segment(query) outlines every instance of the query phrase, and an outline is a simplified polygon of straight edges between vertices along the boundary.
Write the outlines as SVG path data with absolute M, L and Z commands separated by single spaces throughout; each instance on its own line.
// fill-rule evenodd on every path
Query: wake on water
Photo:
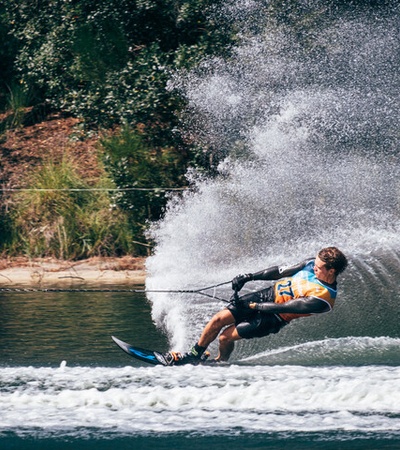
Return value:
M 144 445 L 139 448 L 174 448 L 174 433 L 184 433 L 192 438 L 197 435 L 216 436 L 238 436 L 264 432 L 264 442 L 269 433 L 283 433 L 282 440 L 289 433 L 328 433 L 337 430 L 366 434 L 371 438 L 374 434 L 397 437 L 400 431 L 398 398 L 394 395 L 400 379 L 400 369 L 388 367 L 289 367 L 244 366 L 233 365 L 228 367 L 190 367 L 170 368 L 142 367 L 106 368 L 70 367 L 32 369 L 27 367 L 1 369 L 2 393 L 0 404 L 3 415 L 0 428 L 0 439 L 10 435 L 37 440 L 36 444 L 28 447 L 12 445 L 16 448 L 43 448 L 39 439 L 47 437 L 93 439 L 144 436 L 159 436 L 173 440 L 170 447 Z M 229 448 L 242 448 L 234 439 Z M 92 448 L 84 444 L 81 448 Z
M 388 345 L 387 361 L 393 359 L 393 347 L 397 345 L 399 314 L 398 278 L 400 273 L 398 112 L 399 108 L 398 32 L 399 22 L 398 5 L 393 5 L 390 14 L 344 13 L 336 19 L 327 9 L 316 24 L 295 30 L 272 19 L 267 4 L 255 0 L 250 2 L 229 2 L 225 10 L 241 29 L 241 40 L 228 59 L 207 59 L 196 71 L 178 74 L 171 82 L 171 89 L 179 89 L 189 102 L 184 128 L 223 157 L 218 167 L 219 175 L 211 178 L 192 171 L 188 175 L 192 188 L 181 197 L 171 197 L 164 220 L 153 226 L 151 234 L 156 243 L 156 252 L 148 261 L 147 289 L 192 289 L 232 279 L 238 273 L 254 272 L 275 264 L 293 263 L 313 255 L 323 246 L 337 245 L 350 259 L 349 269 L 341 276 L 337 306 L 331 315 L 294 322 L 276 336 L 258 341 L 240 342 L 235 354 L 237 360 L 250 354 L 262 361 L 279 356 L 296 361 L 311 340 L 314 355 L 308 362 L 328 361 L 330 351 L 339 345 L 354 360 L 358 343 L 372 343 L 374 348 Z M 168 334 L 172 348 L 183 351 L 195 340 L 207 320 L 224 305 L 193 295 L 151 294 L 153 320 Z M 303 5 L 309 17 L 321 10 L 321 2 L 313 1 Z M 221 288 L 218 293 L 228 299 L 232 291 Z M 249 290 L 261 286 L 254 283 Z M 263 356 L 267 347 L 268 357 Z

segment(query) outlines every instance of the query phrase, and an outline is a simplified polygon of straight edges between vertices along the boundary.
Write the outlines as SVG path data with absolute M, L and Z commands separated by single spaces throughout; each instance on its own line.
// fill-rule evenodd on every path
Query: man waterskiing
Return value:
M 299 318 L 328 312 L 333 309 L 337 293 L 337 276 L 343 272 L 347 266 L 347 260 L 344 254 L 335 247 L 326 247 L 319 251 L 315 258 L 311 258 L 293 266 L 287 267 L 274 266 L 253 274 L 238 275 L 232 281 L 232 287 L 235 292 L 228 307 L 215 314 L 205 327 L 197 343 L 186 353 L 169 352 L 164 355 L 169 365 L 200 364 L 205 358 L 205 352 L 208 346 L 219 336 L 219 355 L 212 361 L 216 362 L 227 362 L 234 348 L 234 344 L 236 340 L 263 337 L 277 332 L 292 321 Z M 273 285 L 259 291 L 239 297 L 237 294 L 248 281 L 276 281 Z

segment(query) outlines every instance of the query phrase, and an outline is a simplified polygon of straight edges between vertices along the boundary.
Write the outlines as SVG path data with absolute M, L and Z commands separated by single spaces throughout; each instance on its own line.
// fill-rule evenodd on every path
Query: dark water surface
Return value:
M 94 366 L 114 366 L 128 362 L 122 353 L 118 352 L 110 337 L 112 335 L 123 336 L 140 346 L 147 347 L 151 346 L 164 350 L 168 347 L 166 337 L 153 324 L 150 314 L 150 306 L 143 293 L 130 293 L 64 292 L 58 293 L 41 292 L 15 293 L 0 294 L 0 365 L 5 366 L 56 366 L 65 360 L 69 366 L 83 365 Z
M 95 449 L 102 450 L 142 450 L 153 449 L 168 450 L 173 449 L 182 450 L 186 449 L 201 450 L 211 448 L 225 450 L 237 449 L 270 450 L 315 450 L 319 449 L 328 450 L 398 450 L 400 439 L 385 438 L 385 436 L 377 437 L 372 436 L 362 437 L 345 433 L 337 435 L 333 434 L 329 436 L 313 435 L 286 435 L 266 436 L 265 434 L 241 436 L 235 438 L 228 436 L 201 437 L 192 435 L 173 435 L 166 437 L 154 437 L 150 436 L 137 438 L 127 438 L 99 440 L 87 440 L 25 439 L 5 438 L 0 440 L 3 449 L 12 450 L 35 450 L 39 449 L 46 450 L 70 450 L 74 449 L 89 450 Z
M 188 366 L 173 368 L 155 367 L 134 361 L 117 348 L 109 336 L 114 334 L 138 345 L 166 350 L 169 346 L 167 338 L 152 322 L 149 303 L 143 294 L 125 293 L 63 293 L 41 293 L 1 294 L 0 306 L 0 445 L 2 449 L 34 450 L 59 449 L 109 450 L 114 449 L 201 449 L 210 447 L 222 449 L 375 449 L 397 449 L 400 444 L 400 367 L 392 360 L 393 351 L 400 339 L 387 337 L 363 337 L 340 339 L 326 339 L 283 349 L 263 350 L 250 361 L 243 360 L 226 367 L 197 367 Z M 363 365 L 352 366 L 353 354 L 364 350 Z M 368 357 L 372 361 L 381 360 L 381 365 L 367 365 Z M 340 348 L 345 348 L 349 354 L 342 356 Z

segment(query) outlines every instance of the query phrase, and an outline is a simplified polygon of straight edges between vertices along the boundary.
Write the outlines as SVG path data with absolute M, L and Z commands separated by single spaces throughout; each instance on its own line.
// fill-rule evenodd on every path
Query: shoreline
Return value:
M 0 259 L 0 287 L 31 286 L 68 285 L 68 286 L 105 284 L 110 285 L 144 285 L 146 277 L 145 257 L 135 257 L 125 256 L 123 257 L 95 257 L 79 261 L 68 261 L 51 258 L 31 258 L 21 257 L 6 259 Z

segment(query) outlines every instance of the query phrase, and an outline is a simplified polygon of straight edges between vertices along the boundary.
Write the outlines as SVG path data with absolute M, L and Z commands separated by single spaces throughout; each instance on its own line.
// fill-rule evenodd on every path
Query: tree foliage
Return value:
M 185 182 L 183 175 L 186 161 L 182 154 L 173 147 L 150 147 L 146 142 L 140 132 L 125 125 L 119 133 L 103 139 L 101 143 L 104 153 L 105 164 L 112 178 L 120 190 L 114 197 L 117 204 L 129 217 L 136 244 L 138 253 L 145 253 L 145 247 L 140 248 L 146 241 L 146 229 L 149 222 L 159 219 L 166 202 L 166 192 L 171 188 L 179 189 Z
M 15 126 L 23 123 L 19 113 L 26 106 L 41 106 L 83 118 L 88 128 L 103 129 L 125 126 L 120 133 L 102 141 L 106 154 L 105 162 L 118 187 L 134 186 L 151 187 L 175 187 L 184 185 L 184 174 L 191 157 L 189 146 L 183 143 L 175 131 L 184 102 L 178 95 L 165 88 L 174 70 L 191 67 L 207 55 L 227 52 L 233 35 L 208 13 L 218 2 L 207 0 L 63 0 L 4 0 L 0 8 L 0 36 L 5 43 L 0 50 L 0 78 L 1 108 L 13 111 L 12 119 L 6 122 L 6 126 Z M 144 240 L 145 223 L 159 218 L 166 202 L 165 191 L 128 191 L 116 198 L 116 205 L 130 217 L 130 228 L 136 241 Z M 23 224 L 44 219 L 29 207 L 36 203 L 19 199 L 13 206 L 20 209 L 12 218 L 18 222 L 14 228 L 22 233 Z M 5 230 L 11 231 L 10 216 L 4 215 L 0 221 Z M 68 208 L 63 210 L 63 223 L 71 222 L 71 227 L 76 229 L 72 216 L 67 214 Z M 42 198 L 37 204 L 44 210 L 48 210 L 50 200 Z M 32 242 L 27 238 L 25 248 L 32 252 Z M 28 214 L 32 214 L 32 220 L 27 222 Z M 50 228 L 59 222 L 54 219 Z M 34 226 L 36 231 L 44 227 Z
M 172 135 L 166 131 L 175 124 L 181 100 L 164 88 L 172 70 L 185 66 L 191 66 L 208 54 L 225 51 L 229 46 L 230 34 L 222 31 L 219 26 L 207 13 L 213 3 L 209 0 L 185 1 L 179 0 L 84 0 L 76 1 L 54 0 L 25 0 L 18 2 L 7 0 L 2 21 L 12 24 L 8 33 L 18 44 L 14 66 L 14 73 L 22 83 L 34 88 L 38 98 L 54 107 L 84 118 L 90 123 L 99 126 L 109 126 L 124 122 L 132 124 L 143 123 L 149 128 L 148 136 L 157 141 L 169 142 Z

